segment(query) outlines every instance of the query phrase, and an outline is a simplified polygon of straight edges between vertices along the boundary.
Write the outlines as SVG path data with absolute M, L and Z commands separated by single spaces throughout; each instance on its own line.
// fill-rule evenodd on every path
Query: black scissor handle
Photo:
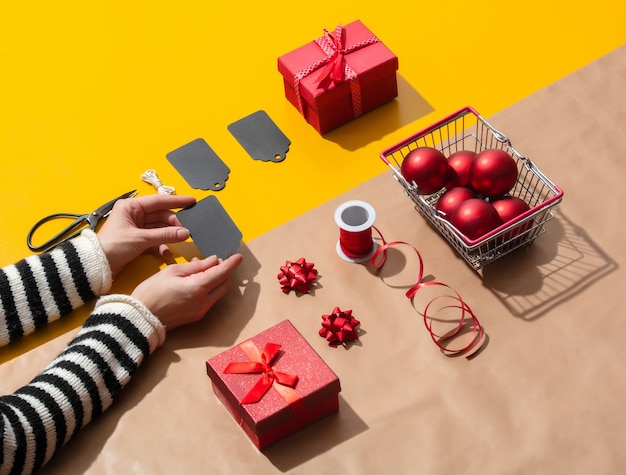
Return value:
M 34 224 L 28 233 L 27 238 L 27 244 L 30 250 L 36 252 L 44 252 L 51 249 L 60 243 L 78 236 L 83 229 L 86 222 L 88 225 L 88 215 L 84 215 L 72 213 L 54 213 L 43 218 Z M 59 219 L 68 219 L 74 219 L 74 221 L 51 238 L 40 245 L 34 245 L 32 242 L 33 235 L 42 225 L 48 222 Z

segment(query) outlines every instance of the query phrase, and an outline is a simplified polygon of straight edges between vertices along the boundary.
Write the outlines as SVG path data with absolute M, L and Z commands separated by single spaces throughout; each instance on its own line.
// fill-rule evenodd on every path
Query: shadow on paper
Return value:
M 337 413 L 330 415 L 271 446 L 263 451 L 268 460 L 282 472 L 287 472 L 354 437 L 368 429 L 367 425 L 340 395 L 339 398 L 340 408 Z
M 483 285 L 491 290 L 515 316 L 527 320 L 537 319 L 559 304 L 575 295 L 617 269 L 617 265 L 591 238 L 585 230 L 571 221 L 560 211 L 556 209 L 554 219 L 546 224 L 546 233 L 540 237 L 531 245 L 505 256 L 483 269 Z

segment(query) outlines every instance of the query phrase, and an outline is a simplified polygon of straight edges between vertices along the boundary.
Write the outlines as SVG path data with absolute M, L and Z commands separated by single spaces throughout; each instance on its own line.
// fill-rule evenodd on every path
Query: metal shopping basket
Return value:
M 418 210 L 441 234 L 466 262 L 477 271 L 514 250 L 530 244 L 545 231 L 544 224 L 554 217 L 551 208 L 562 201 L 563 191 L 549 180 L 529 158 L 522 155 L 513 147 L 508 137 L 494 128 L 472 107 L 465 107 L 423 130 L 392 146 L 381 152 L 380 157 L 392 169 L 394 178 L 402 185 L 404 192 L 415 204 Z M 531 209 L 512 221 L 499 227 L 477 240 L 470 240 L 439 214 L 435 207 L 438 199 L 445 192 L 445 188 L 431 195 L 421 195 L 414 182 L 408 183 L 401 173 L 401 165 L 405 156 L 412 150 L 424 146 L 434 147 L 448 156 L 457 151 L 466 150 L 477 152 L 490 148 L 496 148 L 506 151 L 515 159 L 518 167 L 518 178 L 514 187 L 508 194 L 524 200 Z

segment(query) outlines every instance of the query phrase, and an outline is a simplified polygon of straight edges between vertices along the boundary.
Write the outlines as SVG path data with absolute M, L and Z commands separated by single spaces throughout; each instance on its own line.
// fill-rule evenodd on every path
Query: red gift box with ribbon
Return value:
M 293 325 L 289 320 L 285 320 L 206 361 L 206 369 L 216 395 L 257 448 L 261 450 L 339 409 L 338 396 L 341 389 L 339 379 Z
M 331 32 L 324 30 L 324 34 L 315 40 L 278 58 L 278 69 L 283 77 L 286 97 L 319 133 L 323 134 L 393 99 L 398 96 L 396 73 L 398 69 L 398 59 L 361 21 L 357 20 L 343 27 L 339 25 Z

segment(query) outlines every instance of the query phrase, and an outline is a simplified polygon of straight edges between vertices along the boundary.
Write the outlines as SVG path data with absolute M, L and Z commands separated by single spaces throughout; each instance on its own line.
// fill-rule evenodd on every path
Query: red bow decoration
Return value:
M 325 29 L 323 35 L 314 41 L 326 55 L 294 75 L 294 87 L 297 99 L 297 108 L 302 114 L 304 109 L 300 92 L 300 82 L 315 71 L 324 66 L 322 71 L 317 80 L 318 87 L 323 88 L 349 80 L 352 97 L 353 114 L 357 117 L 362 114 L 361 91 L 356 72 L 345 62 L 345 56 L 355 51 L 380 41 L 376 36 L 372 36 L 348 46 L 345 45 L 345 29 L 340 25 L 336 25 L 334 36 Z
M 333 311 L 330 315 L 322 315 L 322 327 L 318 333 L 328 341 L 330 346 L 335 347 L 346 342 L 357 341 L 358 337 L 356 330 L 361 322 L 352 316 L 352 310 L 341 311 L 339 307 L 335 307 Z
M 271 363 L 276 356 L 281 346 L 282 345 L 271 343 L 267 343 L 255 360 L 246 362 L 230 362 L 223 372 L 229 374 L 252 373 L 261 373 L 261 376 L 253 388 L 244 396 L 240 402 L 242 404 L 253 403 L 258 402 L 275 382 L 279 384 L 293 388 L 296 384 L 298 380 L 298 376 L 285 373 L 274 370 Z M 248 345 L 249 350 L 251 344 L 256 351 L 256 346 L 249 340 L 239 346 Z M 246 353 L 251 357 L 251 351 L 247 351 L 243 348 Z
M 322 70 L 318 78 L 318 87 L 325 89 L 330 86 L 331 82 L 336 85 L 344 80 L 344 72 L 346 65 L 344 56 L 347 52 L 344 48 L 345 38 L 345 31 L 340 24 L 335 29 L 334 36 L 329 33 L 328 30 L 324 29 L 324 35 L 318 41 L 319 43 L 324 42 L 323 48 L 325 52 L 330 53 L 329 61 Z
M 281 272 L 277 276 L 283 292 L 288 294 L 292 290 L 296 290 L 305 293 L 309 293 L 312 283 L 317 279 L 317 271 L 314 267 L 314 263 L 306 261 L 303 257 L 294 262 L 286 261 L 285 265 L 280 267 Z

